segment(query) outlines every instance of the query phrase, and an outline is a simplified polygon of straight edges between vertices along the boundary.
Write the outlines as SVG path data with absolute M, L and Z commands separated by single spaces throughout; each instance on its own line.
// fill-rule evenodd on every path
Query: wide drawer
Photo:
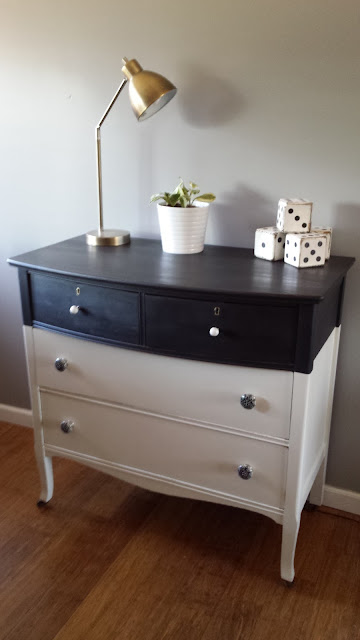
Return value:
M 70 278 L 62 278 L 35 273 L 31 275 L 31 288 L 33 321 L 71 331 L 130 344 L 138 344 L 140 334 L 139 325 L 140 321 L 139 300 L 139 294 L 101 285 L 82 283 Z M 70 313 L 71 307 L 80 307 L 77 313 Z
M 283 508 L 287 455 L 287 448 L 285 447 L 182 422 L 71 397 L 41 392 L 41 402 L 45 447 L 52 446 L 120 465 L 127 470 L 134 470 L 198 487 L 278 508 Z M 239 464 L 249 464 L 253 469 L 253 477 L 247 480 L 241 479 L 238 474 Z M 60 427 L 62 421 L 73 422 L 73 431 L 65 434 Z
M 36 376 L 37 385 L 45 387 L 120 404 L 170 416 L 205 422 L 212 425 L 280 438 L 289 438 L 289 431 L 293 378 L 292 372 L 233 366 L 181 359 L 139 352 L 77 339 L 41 329 L 33 329 Z M 243 394 L 255 395 L 257 405 L 252 409 L 246 409 L 239 403 Z M 63 371 L 58 371 L 53 364 L 58 357 L 66 360 L 67 368 Z
M 224 303 L 217 301 L 204 301 L 149 295 L 145 295 L 145 325 L 146 345 L 153 349 L 183 356 L 237 364 L 266 366 L 293 370 L 294 365 L 297 334 L 298 312 L 295 306 L 279 306 L 248 304 Z M 217 330 L 213 336 L 210 332 L 211 328 Z

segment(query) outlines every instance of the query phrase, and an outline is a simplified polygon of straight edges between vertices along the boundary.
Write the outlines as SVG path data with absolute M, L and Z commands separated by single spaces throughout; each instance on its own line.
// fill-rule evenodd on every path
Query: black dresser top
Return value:
M 203 253 L 180 255 L 163 253 L 160 241 L 136 238 L 132 239 L 130 244 L 118 247 L 93 247 L 86 244 L 85 234 L 83 235 L 14 257 L 8 260 L 11 265 L 28 269 L 127 286 L 151 287 L 217 294 L 251 297 L 270 297 L 315 302 L 320 302 L 328 291 L 341 280 L 354 262 L 354 258 L 333 256 L 323 267 L 297 269 L 280 261 L 273 262 L 255 258 L 251 249 L 206 245 Z

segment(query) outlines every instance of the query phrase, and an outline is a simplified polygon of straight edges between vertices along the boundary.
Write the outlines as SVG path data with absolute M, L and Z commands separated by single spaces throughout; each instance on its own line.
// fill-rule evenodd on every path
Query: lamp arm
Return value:
M 113 106 L 122 90 L 128 81 L 125 77 L 121 84 L 107 108 L 101 119 L 96 127 L 96 148 L 97 170 L 98 198 L 98 219 L 99 223 L 98 227 L 98 231 L 100 235 L 103 230 L 103 213 L 102 190 L 102 175 L 101 152 L 101 127 L 106 118 Z

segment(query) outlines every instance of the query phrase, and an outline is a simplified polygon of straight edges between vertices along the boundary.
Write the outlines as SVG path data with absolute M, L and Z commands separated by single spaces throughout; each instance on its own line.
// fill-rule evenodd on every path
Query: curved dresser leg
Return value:
M 285 516 L 283 525 L 281 555 L 281 578 L 288 583 L 292 583 L 295 577 L 294 562 L 295 552 L 296 546 L 300 523 L 300 515 L 293 514 L 290 516 Z
M 40 498 L 37 504 L 39 507 L 45 504 L 52 498 L 54 485 L 53 476 L 52 458 L 50 457 L 44 456 L 40 458 L 37 458 L 37 462 L 40 476 L 41 488 Z
M 52 458 L 44 455 L 44 440 L 41 413 L 41 405 L 39 392 L 39 388 L 36 381 L 35 352 L 33 330 L 31 326 L 25 325 L 23 329 L 30 385 L 32 411 L 34 434 L 34 448 L 35 456 L 40 476 L 41 490 L 38 506 L 46 504 L 52 498 L 54 484 L 53 479 Z

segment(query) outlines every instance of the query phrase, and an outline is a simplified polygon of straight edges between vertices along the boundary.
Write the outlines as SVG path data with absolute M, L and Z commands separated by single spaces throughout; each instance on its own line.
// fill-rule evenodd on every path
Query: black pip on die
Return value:
M 295 234 L 291 233 L 286 235 L 284 261 L 285 262 L 299 268 L 321 266 L 325 264 L 326 252 L 327 248 L 326 235 L 318 233 L 311 233 Z
M 330 227 L 320 227 L 316 226 L 311 228 L 311 232 L 314 233 L 318 233 L 326 236 L 326 242 L 327 240 L 326 249 L 326 259 L 327 261 L 330 257 L 331 248 L 332 232 L 332 228 Z
M 254 255 L 257 257 L 268 260 L 281 260 L 284 258 L 285 234 L 279 231 L 274 225 L 270 227 L 258 228 L 256 231 L 255 236 Z
M 311 227 L 312 203 L 306 200 L 300 199 L 289 199 L 281 198 L 278 203 L 277 222 L 277 229 L 286 233 L 300 233 L 309 232 Z

